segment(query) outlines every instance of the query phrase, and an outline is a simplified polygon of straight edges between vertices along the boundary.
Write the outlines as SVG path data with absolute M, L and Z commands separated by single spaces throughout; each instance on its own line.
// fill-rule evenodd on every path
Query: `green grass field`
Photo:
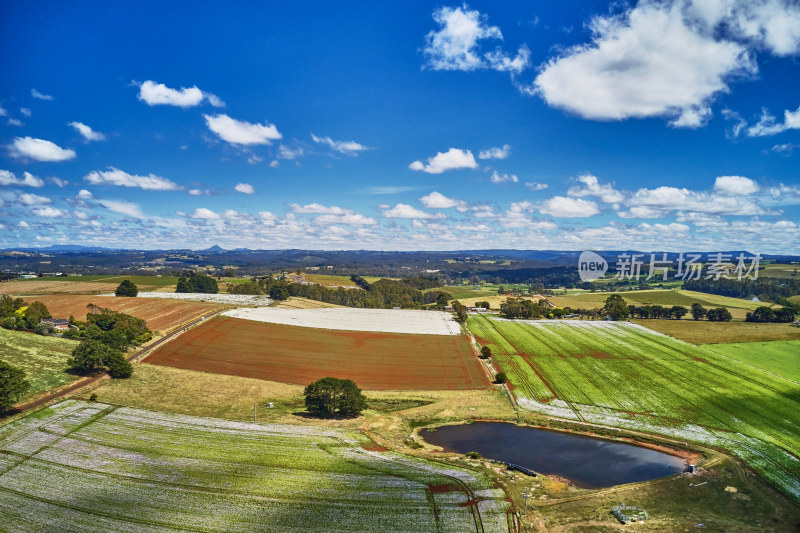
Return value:
M 0 515 L 7 526 L 26 531 L 152 531 L 175 530 L 208 531 L 354 532 L 395 531 L 509 531 L 505 495 L 481 474 L 375 448 L 362 433 L 331 428 L 274 424 L 255 424 L 164 413 L 98 403 L 69 400 L 0 427 Z
M 796 264 L 790 264 L 772 263 L 770 264 L 762 265 L 762 269 L 758 273 L 759 277 L 767 277 L 789 279 L 796 279 L 800 277 L 800 265 Z
M 471 286 L 443 286 L 430 289 L 426 289 L 424 292 L 445 292 L 451 295 L 452 299 L 478 298 L 479 299 L 482 297 L 496 295 L 496 290 L 490 290 L 482 288 L 476 289 Z
M 497 362 L 508 376 L 519 404 L 525 408 L 555 416 L 620 427 L 649 431 L 721 447 L 736 454 L 796 501 L 800 501 L 800 395 L 796 383 L 726 357 L 706 348 L 689 344 L 628 323 L 563 321 L 535 323 L 494 319 L 482 316 L 471 316 L 467 325 L 481 343 L 491 346 Z
M 49 277 L 33 278 L 19 281 L 37 282 L 38 281 L 64 281 L 85 282 L 120 283 L 126 279 L 137 285 L 149 286 L 158 288 L 177 284 L 178 278 L 169 276 L 150 276 L 124 275 L 120 276 L 98 275 L 87 275 L 85 276 L 69 276 Z
M 706 346 L 711 350 L 728 356 L 738 361 L 752 365 L 794 381 L 800 383 L 800 341 L 779 341 L 717 344 Z
M 4 361 L 23 370 L 26 374 L 26 378 L 31 384 L 30 388 L 20 400 L 26 400 L 46 391 L 73 381 L 77 376 L 65 373 L 66 363 L 72 351 L 78 345 L 77 341 L 53 337 L 47 337 L 27 332 L 15 331 L 0 328 L 0 360 Z

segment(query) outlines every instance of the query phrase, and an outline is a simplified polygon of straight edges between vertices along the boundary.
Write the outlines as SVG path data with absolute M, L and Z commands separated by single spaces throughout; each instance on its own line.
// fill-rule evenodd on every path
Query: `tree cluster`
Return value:
M 79 344 L 73 351 L 71 357 L 68 361 L 68 369 L 82 375 L 88 375 L 100 371 L 107 370 L 111 378 L 126 378 L 131 376 L 134 368 L 125 358 L 122 352 L 99 339 L 87 339 Z
M 519 298 L 507 298 L 500 306 L 500 314 L 506 318 L 515 319 L 539 319 L 543 318 L 549 314 L 551 310 L 544 300 L 531 300 Z
M 203 274 L 192 273 L 189 277 L 179 277 L 176 290 L 177 293 L 196 293 L 217 294 L 219 290 L 217 281 L 213 278 Z
M 86 328 L 86 338 L 99 338 L 108 344 L 120 349 L 125 349 L 129 346 L 142 344 L 152 339 L 153 334 L 144 320 L 124 313 L 89 304 L 90 311 L 87 315 Z
M 360 388 L 352 380 L 326 377 L 309 384 L 304 391 L 306 408 L 310 414 L 324 418 L 331 418 L 336 417 L 349 418 L 358 417 L 367 406 L 366 398 L 361 392 Z
M 720 322 L 728 322 L 732 320 L 732 316 L 730 312 L 724 307 L 719 308 L 709 309 L 706 313 L 706 317 L 709 321 Z
M 138 289 L 136 285 L 132 282 L 126 279 L 121 282 L 114 292 L 117 297 L 136 297 L 138 294 Z
M 790 323 L 794 321 L 797 314 L 796 310 L 792 307 L 785 307 L 774 310 L 769 307 L 761 306 L 756 309 L 752 312 L 748 312 L 744 321 L 750 322 L 765 323 Z
M 35 301 L 28 305 L 25 302 L 22 298 L 15 298 L 3 294 L 0 298 L 0 325 L 7 329 L 19 329 L 36 331 L 42 334 L 48 334 L 51 330 L 48 328 L 37 329 L 42 319 L 52 318 L 45 304 L 41 302 Z
M 669 307 L 658 305 L 642 305 L 644 306 L 629 305 L 630 316 L 645 319 L 675 319 L 679 320 L 690 312 L 686 307 L 677 305 Z
M 603 307 L 601 310 L 605 315 L 616 321 L 630 317 L 630 309 L 623 297 L 617 294 L 612 294 L 607 298 Z
M 468 318 L 468 314 L 467 307 L 456 300 L 453 300 L 451 304 L 457 321 L 463 324 L 467 322 Z
M 486 301 L 478 301 L 480 302 L 475 302 L 475 307 L 480 308 L 486 309 L 490 309 L 490 302 Z
M 751 298 L 756 297 L 761 300 L 776 301 L 781 297 L 786 298 L 800 294 L 800 279 L 767 278 L 749 279 L 742 280 L 721 278 L 717 280 L 710 279 L 688 280 L 683 283 L 683 289 L 738 298 Z
M 28 389 L 30 384 L 25 378 L 25 372 L 3 361 L 0 361 L 0 411 L 4 411 L 12 407 Z

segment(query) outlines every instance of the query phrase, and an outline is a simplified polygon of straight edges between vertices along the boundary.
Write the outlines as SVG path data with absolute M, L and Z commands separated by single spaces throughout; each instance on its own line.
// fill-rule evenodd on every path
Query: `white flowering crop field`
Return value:
M 217 294 L 191 293 L 142 292 L 138 292 L 137 298 L 149 298 L 172 299 L 190 301 L 198 301 L 225 304 L 233 305 L 256 306 L 268 306 L 274 301 L 267 296 L 255 295 Z
M 69 400 L 0 427 L 0 525 L 8 531 L 242 531 L 319 532 L 428 531 L 509 531 L 505 495 L 480 474 L 390 452 L 370 451 L 369 441 L 359 433 L 335 429 L 272 424 L 254 424 L 171 414 Z
M 412 334 L 455 335 L 461 334 L 461 327 L 450 312 L 394 309 L 330 308 L 302 309 L 267 308 L 243 308 L 224 312 L 224 316 L 263 322 L 317 328 L 341 330 Z

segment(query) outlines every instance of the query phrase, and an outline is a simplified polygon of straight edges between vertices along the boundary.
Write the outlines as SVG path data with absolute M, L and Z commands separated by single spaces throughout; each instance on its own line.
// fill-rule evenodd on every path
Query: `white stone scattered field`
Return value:
M 221 294 L 184 293 L 146 292 L 139 292 L 137 297 L 144 298 L 163 298 L 183 300 L 199 301 L 234 305 L 267 306 L 274 301 L 267 296 L 251 295 Z
M 223 314 L 230 317 L 272 323 L 326 329 L 395 333 L 444 335 L 457 335 L 461 333 L 461 327 L 450 313 L 435 311 L 343 308 L 295 309 L 261 308 L 244 308 L 227 311 Z

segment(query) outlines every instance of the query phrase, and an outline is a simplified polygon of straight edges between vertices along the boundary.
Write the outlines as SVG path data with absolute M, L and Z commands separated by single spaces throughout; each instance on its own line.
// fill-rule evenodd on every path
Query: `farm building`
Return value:
M 62 331 L 66 331 L 70 328 L 69 319 L 42 319 L 41 322 L 46 324 L 50 324 L 57 330 Z

